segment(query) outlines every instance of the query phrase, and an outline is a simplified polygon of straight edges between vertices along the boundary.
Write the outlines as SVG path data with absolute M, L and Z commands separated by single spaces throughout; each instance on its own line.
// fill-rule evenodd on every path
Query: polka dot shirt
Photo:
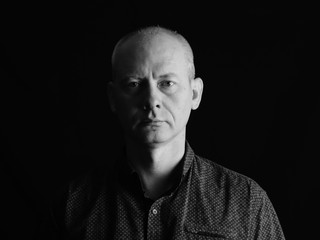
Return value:
M 85 176 L 78 179 L 69 184 L 53 211 L 53 217 L 59 239 L 95 240 L 110 239 L 148 239 L 152 240 L 165 239 L 268 239 L 278 240 L 285 239 L 275 211 L 265 191 L 255 182 L 249 178 L 219 165 L 202 157 L 196 156 L 187 142 L 185 155 L 181 162 L 181 171 L 176 185 L 168 192 L 154 201 L 145 197 L 140 184 L 138 175 L 133 172 L 127 164 L 124 157 L 118 160 L 113 168 L 97 168 Z

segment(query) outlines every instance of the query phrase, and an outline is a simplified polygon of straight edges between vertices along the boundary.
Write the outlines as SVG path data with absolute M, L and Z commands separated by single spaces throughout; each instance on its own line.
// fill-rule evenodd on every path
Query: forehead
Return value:
M 154 36 L 144 36 L 136 35 L 131 37 L 124 42 L 117 48 L 113 61 L 113 67 L 117 69 L 117 71 L 122 71 L 128 68 L 133 68 L 145 64 L 160 63 L 177 64 L 182 64 L 186 61 L 185 50 L 181 42 L 176 38 L 165 33 L 161 33 Z
M 122 41 L 119 45 L 119 49 L 125 50 L 124 49 L 128 50 L 126 47 L 137 49 L 149 49 L 154 48 L 152 49 L 164 47 L 170 48 L 168 47 L 175 47 L 182 46 L 182 42 L 178 39 L 178 37 L 171 34 L 165 32 L 147 33 L 142 32 L 142 33 L 137 32 L 137 33 L 128 37 Z

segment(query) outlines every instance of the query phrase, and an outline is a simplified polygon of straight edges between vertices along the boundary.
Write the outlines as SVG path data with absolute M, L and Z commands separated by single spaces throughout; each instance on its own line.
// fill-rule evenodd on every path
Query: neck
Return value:
M 127 146 L 126 150 L 129 163 L 131 164 L 133 168 L 138 174 L 140 178 L 141 184 L 147 196 L 152 199 L 156 199 L 172 187 L 175 182 L 175 178 L 177 175 L 175 169 L 177 169 L 180 161 L 183 157 L 185 150 L 185 138 L 181 138 L 170 142 L 165 144 L 154 145 L 150 146 L 145 144 L 140 144 L 135 141 L 127 140 Z

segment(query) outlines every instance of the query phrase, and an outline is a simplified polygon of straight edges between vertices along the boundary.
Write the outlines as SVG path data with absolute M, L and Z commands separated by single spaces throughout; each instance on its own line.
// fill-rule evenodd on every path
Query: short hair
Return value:
M 115 63 L 115 59 L 118 49 L 126 42 L 135 36 L 139 36 L 141 38 L 141 42 L 147 41 L 160 34 L 163 33 L 173 37 L 179 41 L 184 49 L 188 66 L 188 69 L 189 73 L 188 73 L 190 80 L 194 80 L 195 76 L 194 55 L 190 45 L 186 39 L 180 34 L 176 31 L 174 31 L 170 29 L 159 26 L 148 26 L 129 33 L 120 39 L 115 46 L 112 53 L 112 57 L 111 61 L 112 65 L 112 69 L 113 79 L 115 78 L 115 71 L 114 67 Z

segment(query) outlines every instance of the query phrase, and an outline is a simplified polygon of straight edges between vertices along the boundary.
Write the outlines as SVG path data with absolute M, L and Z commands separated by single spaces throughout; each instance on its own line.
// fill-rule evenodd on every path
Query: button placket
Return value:
M 160 216 L 160 203 L 158 199 L 158 202 L 156 202 L 150 207 L 148 221 L 148 231 L 147 229 L 148 235 L 148 239 L 157 240 L 161 235 Z

